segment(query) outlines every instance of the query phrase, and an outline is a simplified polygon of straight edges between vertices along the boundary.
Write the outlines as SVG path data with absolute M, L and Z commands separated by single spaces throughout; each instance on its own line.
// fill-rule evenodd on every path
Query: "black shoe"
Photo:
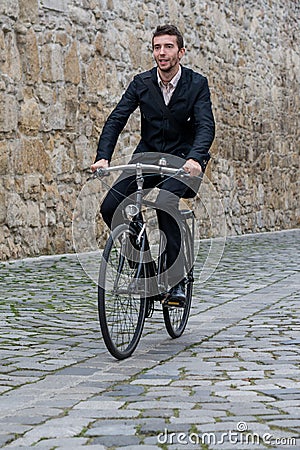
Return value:
M 186 300 L 185 289 L 185 283 L 183 282 L 178 283 L 178 284 L 171 288 L 166 298 L 163 302 L 164 307 L 165 306 L 169 306 L 184 307 L 185 305 Z

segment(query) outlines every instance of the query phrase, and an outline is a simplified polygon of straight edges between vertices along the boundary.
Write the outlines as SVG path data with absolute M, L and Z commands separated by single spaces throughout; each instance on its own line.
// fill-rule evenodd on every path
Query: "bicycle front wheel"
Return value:
M 181 336 L 185 329 L 188 321 L 192 299 L 193 285 L 194 280 L 193 275 L 193 245 L 191 233 L 189 227 L 185 224 L 184 252 L 185 280 L 186 296 L 186 300 L 184 308 L 176 307 L 171 307 L 169 306 L 163 307 L 163 315 L 166 329 L 169 335 L 173 338 L 177 338 Z
M 132 243 L 135 238 L 134 233 L 130 230 L 128 225 L 122 224 L 115 229 L 111 234 L 104 248 L 100 270 L 98 288 L 98 308 L 100 325 L 104 341 L 109 352 L 116 358 L 121 360 L 128 357 L 132 354 L 139 342 L 143 329 L 146 309 L 145 288 L 143 285 L 143 278 L 139 278 L 135 277 L 140 264 L 138 258 L 138 252 Z

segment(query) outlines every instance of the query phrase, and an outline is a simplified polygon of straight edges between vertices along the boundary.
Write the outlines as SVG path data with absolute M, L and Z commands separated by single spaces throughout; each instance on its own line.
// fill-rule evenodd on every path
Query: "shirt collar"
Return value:
M 174 89 L 177 85 L 181 76 L 182 71 L 181 66 L 182 65 L 179 65 L 179 69 L 177 73 L 169 82 L 169 84 L 171 84 Z M 158 68 L 157 70 L 157 75 L 158 83 L 160 86 L 164 86 L 164 85 L 159 74 Z

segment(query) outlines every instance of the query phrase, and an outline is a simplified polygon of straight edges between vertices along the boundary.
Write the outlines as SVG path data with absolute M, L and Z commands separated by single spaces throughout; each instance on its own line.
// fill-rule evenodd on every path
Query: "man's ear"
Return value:
M 184 56 L 185 52 L 185 48 L 181 48 L 178 53 L 179 59 L 180 59 Z

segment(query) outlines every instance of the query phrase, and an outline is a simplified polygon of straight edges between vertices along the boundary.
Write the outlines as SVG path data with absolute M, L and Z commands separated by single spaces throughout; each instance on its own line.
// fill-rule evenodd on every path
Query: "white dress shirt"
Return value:
M 158 70 L 157 71 L 157 75 L 158 83 L 162 92 L 164 99 L 166 105 L 168 105 L 174 92 L 177 85 L 181 76 L 181 66 L 179 66 L 179 69 L 177 73 L 167 85 L 164 84 L 161 79 Z

